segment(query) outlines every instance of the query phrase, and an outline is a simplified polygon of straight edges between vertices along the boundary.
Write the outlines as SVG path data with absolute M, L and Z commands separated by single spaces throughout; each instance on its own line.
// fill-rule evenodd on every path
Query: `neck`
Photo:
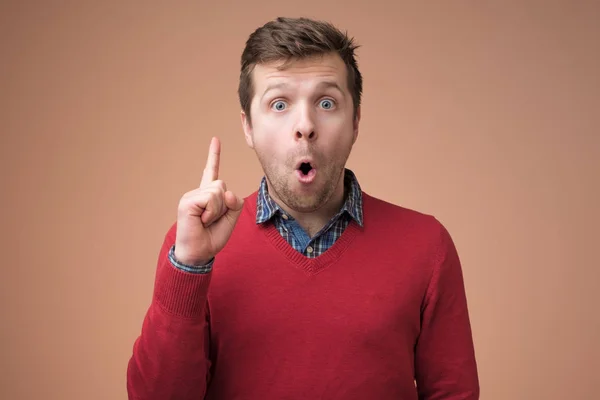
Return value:
M 316 210 L 311 212 L 301 212 L 291 209 L 286 205 L 279 202 L 280 206 L 290 215 L 295 219 L 298 223 L 307 233 L 311 237 L 321 230 L 341 208 L 345 199 L 345 192 L 344 171 L 343 171 L 335 190 L 331 197 L 323 206 Z

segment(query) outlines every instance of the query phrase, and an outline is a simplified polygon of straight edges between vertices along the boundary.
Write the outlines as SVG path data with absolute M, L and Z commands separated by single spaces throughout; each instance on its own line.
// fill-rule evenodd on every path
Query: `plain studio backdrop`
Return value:
M 0 282 L 0 398 L 9 400 L 126 399 L 126 366 L 152 295 L 156 258 L 165 232 L 174 221 L 179 197 L 199 184 L 211 136 L 218 135 L 223 143 L 221 177 L 242 197 L 257 189 L 262 174 L 253 152 L 246 146 L 240 122 L 237 94 L 239 59 L 245 40 L 254 29 L 277 16 L 306 16 L 329 20 L 350 33 L 362 45 L 357 54 L 365 85 L 360 136 L 349 162 L 366 191 L 391 202 L 437 216 L 451 231 L 462 259 L 484 400 L 597 400 L 597 378 L 600 371 L 599 283 L 600 67 L 600 3 L 591 1 L 401 2 L 280 2 L 260 0 L 251 2 L 3 1 L 0 7 L 0 143 L 2 256 Z

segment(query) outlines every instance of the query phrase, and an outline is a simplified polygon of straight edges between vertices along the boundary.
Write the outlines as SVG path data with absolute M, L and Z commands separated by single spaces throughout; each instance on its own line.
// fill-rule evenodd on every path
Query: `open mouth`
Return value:
M 299 169 L 302 174 L 306 176 L 307 175 L 308 175 L 313 168 L 309 162 L 303 162 L 302 164 L 301 162 Z
M 309 184 L 315 181 L 317 170 L 311 162 L 307 160 L 307 161 L 302 162 L 298 165 L 297 170 L 297 176 L 300 182 L 304 184 Z

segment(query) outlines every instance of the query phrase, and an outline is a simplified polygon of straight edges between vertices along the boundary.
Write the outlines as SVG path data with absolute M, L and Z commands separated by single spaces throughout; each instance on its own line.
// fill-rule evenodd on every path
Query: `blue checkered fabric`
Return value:
M 269 196 L 266 178 L 262 177 L 257 199 L 257 210 L 256 223 L 261 224 L 271 220 L 283 238 L 296 250 L 309 258 L 317 257 L 329 249 L 342 234 L 350 222 L 354 219 L 361 227 L 363 222 L 362 197 L 361 189 L 354 173 L 350 169 L 345 169 L 344 182 L 346 194 L 346 199 L 341 209 L 318 233 L 311 238 L 295 220 L 288 214 Z

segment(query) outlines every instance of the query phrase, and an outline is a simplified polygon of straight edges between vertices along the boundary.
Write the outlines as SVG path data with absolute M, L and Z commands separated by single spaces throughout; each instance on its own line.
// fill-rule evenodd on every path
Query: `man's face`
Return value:
M 355 119 L 352 98 L 348 88 L 346 66 L 337 54 L 327 55 L 294 61 L 283 70 L 277 70 L 278 63 L 257 65 L 253 72 L 254 95 L 251 104 L 251 123 L 242 111 L 242 121 L 248 145 L 255 150 L 266 176 L 270 195 L 284 206 L 299 212 L 311 212 L 319 209 L 333 199 L 340 199 L 343 194 L 343 173 L 345 165 L 357 136 L 360 109 Z

